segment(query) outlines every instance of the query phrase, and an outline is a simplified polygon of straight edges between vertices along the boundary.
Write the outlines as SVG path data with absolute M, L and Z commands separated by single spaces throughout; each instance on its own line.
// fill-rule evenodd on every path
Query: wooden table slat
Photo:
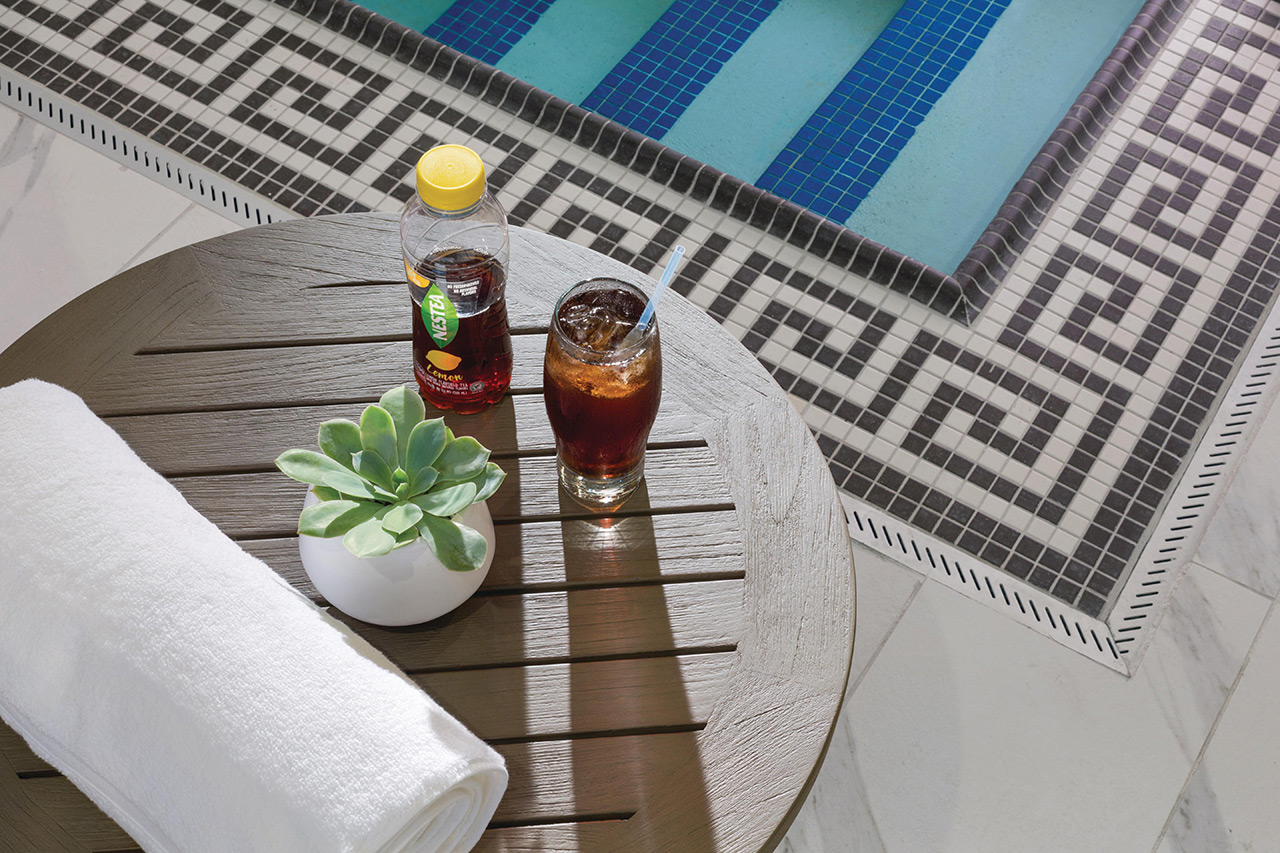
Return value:
M 531 591 L 592 586 L 681 581 L 745 576 L 745 558 L 739 543 L 708 531 L 736 529 L 737 517 L 730 509 L 715 512 L 628 517 L 604 520 L 582 519 L 498 525 L 495 530 L 495 558 L 480 590 Z M 320 599 L 301 565 L 296 537 L 242 541 L 242 548 L 261 559 L 314 601 Z M 543 525 L 559 525 L 560 535 L 548 534 Z
M 688 765 L 698 754 L 697 733 L 674 733 L 586 738 L 497 745 L 511 772 L 511 782 L 494 816 L 494 822 L 509 827 L 533 823 L 562 822 L 585 817 L 590 823 L 624 820 L 636 814 L 656 787 L 669 783 L 676 769 Z M 116 850 L 135 847 L 136 843 L 64 776 L 19 780 L 17 786 L 32 806 L 50 816 L 69 837 L 88 850 Z M 503 833 L 508 837 L 519 837 L 519 833 Z M 687 849 L 706 850 L 711 847 L 701 846 Z
M 549 740 L 622 731 L 695 729 L 705 725 L 736 659 L 732 652 L 715 653 L 481 669 L 420 674 L 412 677 L 448 711 L 463 720 L 474 733 L 489 741 Z M 9 727 L 0 727 L 0 750 L 16 773 L 47 775 L 54 770 L 40 758 Z M 59 785 L 50 788 L 61 803 L 66 791 Z
M 490 828 L 482 837 L 472 853 L 542 853 L 573 850 L 596 851 L 627 850 L 628 835 L 633 833 L 627 821 L 615 819 L 567 824 L 551 824 Z
M 406 282 L 400 281 L 344 283 L 295 289 L 264 289 L 259 281 L 237 300 L 226 290 L 220 292 L 219 304 L 208 306 L 196 322 L 184 322 L 168 327 L 149 342 L 142 352 L 179 352 L 254 346 L 365 340 L 371 341 L 397 339 L 407 342 L 411 337 L 412 305 Z M 508 310 L 509 325 L 516 334 L 545 334 L 550 316 L 527 308 L 518 300 Z M 271 324 L 246 325 L 244 317 L 253 316 L 254 310 L 245 311 L 244 300 L 261 300 L 270 293 L 275 319 Z
M 422 627 L 395 629 L 372 626 L 334 612 L 403 669 L 412 672 L 549 662 L 726 650 L 737 646 L 743 631 L 743 581 L 730 579 L 655 586 L 621 587 L 503 596 L 475 596 L 456 610 Z
M 413 383 L 411 344 L 404 341 L 383 342 L 310 345 L 192 353 L 165 353 L 128 356 L 82 390 L 85 400 L 98 415 L 139 414 L 159 412 L 188 412 L 301 404 L 320 405 L 375 398 L 396 385 Z M 514 335 L 513 339 L 513 372 L 511 389 L 517 393 L 541 390 L 545 335 Z
M 705 724 L 730 674 L 735 654 L 719 653 L 527 666 L 423 674 L 413 677 L 438 702 L 486 740 L 554 739 L 577 735 L 626 731 L 698 728 Z
M 604 737 L 516 744 L 500 744 L 496 748 L 506 759 L 512 780 L 493 820 L 500 823 L 558 820 L 579 816 L 597 818 L 634 816 L 659 787 L 669 785 L 678 777 L 678 768 L 687 768 L 699 751 L 697 733 L 670 733 L 641 736 Z M 701 811 L 707 819 L 698 830 L 696 822 L 691 822 L 692 832 L 706 840 L 710 833 L 706 803 L 691 793 L 687 807 Z M 710 850 L 711 845 L 691 843 L 685 850 Z
M 297 521 L 307 487 L 276 472 L 235 474 L 172 478 L 172 482 L 190 503 L 231 537 L 283 537 L 297 531 Z M 649 510 L 671 511 L 726 505 L 732 498 L 712 456 L 705 447 L 660 449 L 646 454 L 646 475 L 639 489 L 624 509 L 628 514 Z M 588 512 L 559 491 L 554 456 L 501 460 L 508 477 L 487 504 L 495 521 L 584 514 Z
M 31 377 L 40 378 L 84 394 L 96 376 L 131 356 L 163 329 L 200 312 L 215 298 L 214 287 L 203 277 L 189 249 L 179 249 L 148 262 L 113 280 L 113 286 L 93 288 L 29 331 L 4 351 L 0 363 L 0 387 Z M 75 328 L 70 334 L 57 331 L 61 328 Z
M 316 448 L 316 434 L 320 423 L 337 417 L 357 421 L 365 405 L 377 401 L 376 393 L 365 403 L 229 411 L 112 417 L 105 419 L 147 463 L 161 473 L 186 475 L 270 468 L 280 452 L 293 447 Z M 467 416 L 429 410 L 430 418 L 441 414 L 456 434 L 472 436 L 500 457 L 517 453 L 552 453 L 555 446 L 542 394 L 510 395 L 485 412 Z M 701 443 L 701 434 L 691 416 L 676 406 L 661 407 L 649 439 L 652 444 Z
M 58 777 L 24 779 L 19 782 L 21 790 L 32 803 L 52 818 L 62 830 L 84 848 L 95 851 L 114 851 L 136 847 L 137 843 L 101 810 L 66 777 Z
M 281 254 L 272 255 L 269 250 L 248 261 L 233 249 L 243 238 L 199 244 L 190 250 L 197 263 L 210 272 L 218 297 L 205 303 L 198 314 L 187 315 L 158 332 L 147 345 L 150 349 L 174 350 L 268 343 L 346 339 L 363 335 L 385 339 L 388 335 L 409 336 L 412 309 L 396 234 L 389 228 L 366 229 L 373 242 L 364 246 L 326 244 L 323 236 L 328 224 L 320 223 L 311 234 L 281 239 L 276 235 L 259 233 L 248 239 L 257 248 L 276 243 Z M 507 286 L 509 324 L 518 332 L 546 330 L 550 313 L 547 305 L 524 298 L 529 287 L 545 288 L 547 272 L 524 263 L 526 236 L 513 231 L 512 262 Z M 559 293 L 577 280 L 564 273 L 549 283 Z M 302 242 L 315 261 L 301 267 L 295 263 Z M 254 320 L 265 313 L 273 318 L 269 324 Z
M 0 771 L 7 764 L 12 774 L 43 772 L 51 769 L 48 764 L 36 756 L 19 734 L 0 721 Z M 5 778 L 4 774 L 0 774 L 0 778 Z

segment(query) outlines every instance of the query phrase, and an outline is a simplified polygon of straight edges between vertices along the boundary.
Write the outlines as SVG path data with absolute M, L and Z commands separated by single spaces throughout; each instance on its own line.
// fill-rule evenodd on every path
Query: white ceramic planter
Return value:
M 383 626 L 400 626 L 417 624 L 437 618 L 455 609 L 474 593 L 487 575 L 495 550 L 494 528 L 486 502 L 471 505 L 456 516 L 455 520 L 480 532 L 489 544 L 485 561 L 479 569 L 467 572 L 452 571 L 441 564 L 425 541 L 420 540 L 379 557 L 361 558 L 352 555 L 342 543 L 342 537 L 324 538 L 299 535 L 299 550 L 304 569 L 317 589 L 334 607 L 359 620 Z M 308 489 L 304 508 L 318 501 Z

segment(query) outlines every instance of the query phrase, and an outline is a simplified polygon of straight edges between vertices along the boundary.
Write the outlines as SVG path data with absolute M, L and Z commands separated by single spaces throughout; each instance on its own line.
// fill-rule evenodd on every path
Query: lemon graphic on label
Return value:
M 426 357 L 429 362 L 440 370 L 447 371 L 451 371 L 458 367 L 462 361 L 461 358 L 449 353 L 437 350 L 426 353 Z

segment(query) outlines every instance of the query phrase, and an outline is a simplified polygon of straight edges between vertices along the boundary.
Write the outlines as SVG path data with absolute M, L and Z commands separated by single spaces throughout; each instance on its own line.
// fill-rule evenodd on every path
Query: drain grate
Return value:
M 1056 598 L 1020 580 L 984 564 L 944 542 L 911 529 L 889 516 L 843 493 L 850 535 L 856 541 L 909 566 L 970 597 L 996 608 L 1015 620 L 1127 676 L 1130 671 L 1107 623 L 1074 610 Z
M 12 107 L 21 113 L 162 184 L 229 219 L 251 226 L 298 218 L 295 214 L 206 170 L 91 111 L 5 69 L 0 67 L 0 102 Z
M 1131 656 L 1136 663 L 1150 642 L 1151 631 L 1163 610 L 1162 603 L 1193 557 L 1236 470 L 1280 388 L 1280 303 L 1273 307 L 1195 453 L 1117 599 L 1109 618 L 1121 654 Z

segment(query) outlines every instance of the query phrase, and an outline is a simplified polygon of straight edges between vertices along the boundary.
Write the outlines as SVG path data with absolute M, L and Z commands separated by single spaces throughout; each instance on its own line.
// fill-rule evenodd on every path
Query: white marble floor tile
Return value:
M 825 793 L 830 821 L 819 833 L 794 833 L 792 851 L 803 852 L 860 849 L 896 851 L 1128 851 L 1152 848 L 1271 602 L 1267 599 L 1197 565 L 1181 584 L 1138 673 L 1128 680 L 932 581 L 926 581 L 857 687 L 839 722 L 846 738 L 829 758 L 849 781 L 841 803 L 835 792 Z M 837 846 L 846 831 L 863 846 Z
M 174 237 L 189 240 L 221 233 L 201 211 L 182 224 L 177 221 L 194 206 L 188 199 L 6 107 L 0 106 L 0 306 L 0 350 L 6 347 L 51 312 L 127 266 L 169 229 L 175 228 Z
M 924 576 L 854 541 L 853 547 L 856 582 L 856 612 L 855 645 L 849 680 L 850 696 L 888 638 L 924 581 Z
M 1280 784 L 1280 662 L 1280 620 L 1272 612 L 1259 634 L 1249 659 L 1211 739 L 1169 819 L 1158 853 L 1229 853 L 1280 850 L 1280 813 L 1275 806 Z
M 176 249 L 218 236 L 240 230 L 242 226 L 196 203 L 192 202 L 176 219 L 124 265 L 121 269 L 127 269 Z
M 1273 405 L 1261 424 L 1246 457 L 1241 463 L 1207 530 L 1196 555 L 1196 561 L 1271 598 L 1280 593 L 1280 408 Z
M 866 800 L 851 746 L 849 727 L 841 721 L 834 731 L 825 761 L 805 803 L 779 849 L 783 853 L 836 853 L 877 850 L 873 819 L 865 807 Z M 857 612 L 854 652 L 846 704 L 924 582 L 922 575 L 854 542 Z

